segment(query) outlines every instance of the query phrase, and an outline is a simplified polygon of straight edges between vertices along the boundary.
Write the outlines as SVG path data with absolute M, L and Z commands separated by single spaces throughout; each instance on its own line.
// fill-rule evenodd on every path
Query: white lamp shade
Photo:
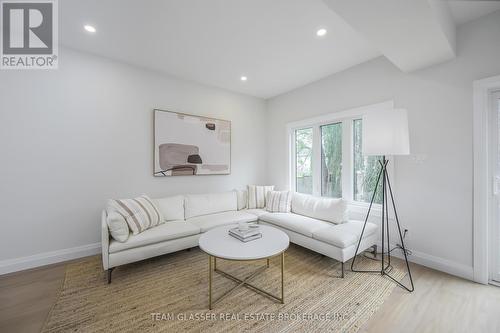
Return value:
M 387 109 L 385 110 L 379 110 L 367 113 L 363 116 L 362 127 L 362 148 L 363 154 L 368 156 L 373 155 L 410 155 L 408 121 L 407 110 L 403 109 Z

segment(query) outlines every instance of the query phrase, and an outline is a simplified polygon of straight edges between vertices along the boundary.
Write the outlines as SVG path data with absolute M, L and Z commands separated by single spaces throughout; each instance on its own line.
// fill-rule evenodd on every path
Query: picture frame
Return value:
M 153 176 L 158 177 L 205 175 L 227 175 L 231 173 L 231 121 L 216 118 L 158 109 L 154 109 L 154 149 Z

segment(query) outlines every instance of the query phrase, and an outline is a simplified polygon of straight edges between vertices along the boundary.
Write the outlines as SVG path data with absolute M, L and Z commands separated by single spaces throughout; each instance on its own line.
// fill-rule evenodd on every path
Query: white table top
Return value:
M 254 260 L 268 258 L 280 254 L 288 248 L 289 244 L 289 238 L 287 234 L 273 227 L 263 225 L 259 225 L 263 237 L 245 243 L 229 235 L 228 230 L 238 225 L 229 225 L 215 228 L 206 232 L 199 237 L 199 247 L 208 254 L 219 258 L 233 260 Z

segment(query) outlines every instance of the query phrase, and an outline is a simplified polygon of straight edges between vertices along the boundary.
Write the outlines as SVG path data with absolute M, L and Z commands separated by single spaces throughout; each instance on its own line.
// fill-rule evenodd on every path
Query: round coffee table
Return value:
M 208 231 L 201 235 L 199 239 L 199 248 L 209 255 L 209 309 L 212 309 L 212 305 L 219 301 L 227 296 L 237 288 L 243 286 L 279 302 L 284 304 L 284 254 L 289 245 L 289 238 L 287 234 L 275 228 L 264 225 L 259 225 L 260 231 L 263 237 L 245 243 L 233 237 L 228 234 L 229 229 L 236 227 L 238 225 L 229 225 L 216 228 Z M 276 296 L 251 284 L 250 280 L 269 267 L 269 259 L 276 256 L 281 256 L 281 297 Z M 267 264 L 245 278 L 241 279 L 223 271 L 217 268 L 217 259 L 231 260 L 236 261 L 249 261 L 267 259 Z M 216 300 L 212 301 L 212 279 L 213 271 L 239 284 L 229 290 Z

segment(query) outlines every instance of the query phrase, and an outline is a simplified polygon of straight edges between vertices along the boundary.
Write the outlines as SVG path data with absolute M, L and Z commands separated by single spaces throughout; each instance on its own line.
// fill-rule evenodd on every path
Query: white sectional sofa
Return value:
M 198 246 L 198 239 L 203 232 L 219 226 L 244 222 L 257 222 L 273 226 L 287 233 L 291 242 L 342 262 L 342 278 L 344 274 L 344 263 L 354 256 L 363 222 L 345 219 L 343 223 L 336 224 L 329 221 L 332 217 L 347 216 L 344 205 L 339 205 L 329 201 L 334 199 L 320 198 L 293 193 L 290 213 L 271 213 L 263 209 L 238 209 L 237 191 L 221 193 L 195 194 L 155 199 L 157 205 L 163 216 L 165 222 L 157 226 L 135 235 L 131 234 L 125 242 L 119 242 L 110 236 L 107 221 L 107 211 L 103 209 L 101 222 L 102 234 L 102 255 L 103 267 L 108 273 L 108 283 L 111 283 L 111 271 L 118 266 L 173 252 Z M 375 245 L 377 241 L 377 226 L 368 222 L 359 251 L 363 251 Z

